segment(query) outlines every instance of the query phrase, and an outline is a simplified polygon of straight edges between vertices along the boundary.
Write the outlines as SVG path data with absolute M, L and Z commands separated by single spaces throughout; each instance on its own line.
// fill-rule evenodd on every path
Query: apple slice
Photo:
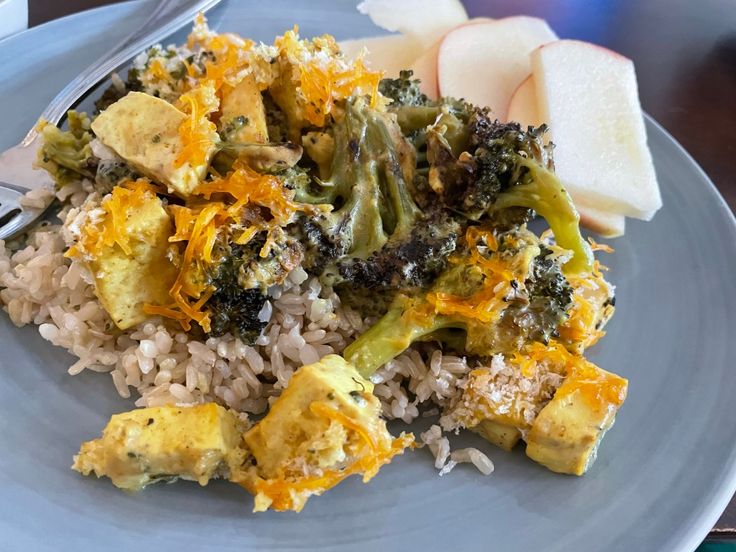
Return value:
M 423 53 L 411 64 L 410 68 L 413 72 L 413 78 L 420 79 L 420 90 L 431 99 L 439 99 L 439 91 L 437 79 L 437 59 L 439 48 L 441 41 L 438 41 Z
M 437 60 L 440 46 L 442 39 L 436 42 L 414 61 L 410 68 L 414 73 L 414 77 L 421 81 L 420 90 L 431 99 L 439 99 L 439 91 L 437 75 Z M 473 25 L 481 23 L 486 23 L 494 20 L 488 17 L 478 17 L 467 20 L 459 26 Z
M 413 38 L 400 34 L 395 34 L 375 37 L 347 40 L 339 42 L 340 49 L 349 60 L 358 56 L 365 47 L 367 51 L 364 59 L 370 68 L 385 71 L 386 76 L 397 77 L 400 70 L 409 68 L 423 52 L 421 44 Z
M 507 114 L 507 121 L 511 121 L 518 122 L 524 128 L 528 126 L 538 126 L 543 123 L 540 119 L 537 104 L 536 92 L 533 78 L 530 74 L 517 88 L 513 94 L 509 103 Z
M 580 221 L 582 225 L 606 238 L 619 237 L 625 233 L 625 217 L 615 212 L 610 212 L 600 208 L 587 205 L 571 193 L 571 196 L 580 215 Z M 522 83 L 514 93 L 509 104 L 508 113 L 508 120 L 518 122 L 524 129 L 528 126 L 540 126 L 543 122 L 539 114 L 534 78 L 530 75 Z M 549 138 L 549 130 L 545 136 Z
M 635 71 L 631 60 L 604 48 L 578 41 L 562 40 L 541 47 L 532 54 L 533 74 L 541 119 L 549 123 L 552 141 L 556 144 L 555 153 L 556 172 L 574 198 L 605 211 L 650 220 L 662 204 L 651 155 L 648 148 L 645 129 L 638 95 Z
M 425 48 L 429 48 L 450 30 L 468 20 L 467 14 L 460 0 L 433 0 L 429 2 L 422 0 L 364 0 L 356 7 L 360 12 L 369 16 L 375 24 L 389 31 L 397 31 L 416 39 Z
M 595 207 L 590 207 L 578 201 L 575 204 L 580 216 L 580 224 L 584 227 L 596 233 L 605 238 L 616 238 L 624 235 L 625 231 L 626 218 L 622 215 L 599 209 Z
M 515 16 L 494 21 L 461 26 L 448 33 L 440 45 L 438 56 L 438 72 L 439 90 L 442 96 L 461 97 L 477 105 L 489 106 L 497 118 L 505 121 L 509 101 L 516 88 L 531 72 L 529 54 L 538 47 L 558 38 L 543 19 L 524 16 Z

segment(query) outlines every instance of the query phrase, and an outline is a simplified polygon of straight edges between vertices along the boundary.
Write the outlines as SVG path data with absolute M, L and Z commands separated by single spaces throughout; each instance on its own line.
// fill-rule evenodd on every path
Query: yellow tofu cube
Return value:
M 92 122 L 91 127 L 98 139 L 143 174 L 167 186 L 170 192 L 186 197 L 196 188 L 205 176 L 210 161 L 216 150 L 216 144 L 219 139 L 217 132 L 213 130 L 209 138 L 212 145 L 207 148 L 204 163 L 194 166 L 187 162 L 177 166 L 176 160 L 184 147 L 179 131 L 180 124 L 187 118 L 186 114 L 164 100 L 139 92 L 130 92 L 123 98 L 111 105 Z
M 585 473 L 595 460 L 598 446 L 605 432 L 613 425 L 616 413 L 626 397 L 628 383 L 626 379 L 608 372 L 581 358 L 550 401 L 539 413 L 525 439 L 527 444 L 526 455 L 555 472 L 578 475 Z
M 241 143 L 268 143 L 268 131 L 265 110 L 261 93 L 253 75 L 247 75 L 235 86 L 223 85 L 220 113 L 219 129 L 229 141 Z
M 121 329 L 127 329 L 145 320 L 148 316 L 144 311 L 144 304 L 165 305 L 172 302 L 168 292 L 177 276 L 177 270 L 167 255 L 169 244 L 168 239 L 174 232 L 171 220 L 160 199 L 152 193 L 146 192 L 146 200 L 126 211 L 124 228 L 117 230 L 127 236 L 130 249 L 129 255 L 117 244 L 104 248 L 89 261 L 89 267 L 94 277 L 97 297 L 116 325 Z
M 232 478 L 255 495 L 255 511 L 261 511 L 270 507 L 277 510 L 301 510 L 310 495 L 319 495 L 353 473 L 362 473 L 364 482 L 368 481 L 380 467 L 413 442 L 413 437 L 405 434 L 393 440 L 380 416 L 380 403 L 372 393 L 373 385 L 361 376 L 354 367 L 339 356 L 329 355 L 317 363 L 300 368 L 294 375 L 282 395 L 275 401 L 266 417 L 244 435 L 245 442 L 255 461 L 255 465 Z
M 213 402 L 191 407 L 177 407 L 171 406 L 144 408 L 113 415 L 104 430 L 101 438 L 83 443 L 74 460 L 73 469 L 85 475 L 95 474 L 99 477 L 108 476 L 116 487 L 136 491 L 158 481 L 179 478 L 196 481 L 205 486 L 211 478 L 229 475 L 231 465 L 237 465 L 242 457 L 242 424 L 235 414 Z

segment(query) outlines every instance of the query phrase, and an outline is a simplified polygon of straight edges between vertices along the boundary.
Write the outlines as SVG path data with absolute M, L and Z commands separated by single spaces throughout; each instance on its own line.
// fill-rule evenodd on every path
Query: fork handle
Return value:
M 127 37 L 74 78 L 49 104 L 39 117 L 57 126 L 61 121 L 69 108 L 86 95 L 91 88 L 104 79 L 112 72 L 125 64 L 142 50 L 162 40 L 189 22 L 199 12 L 205 12 L 220 2 L 220 0 L 161 0 L 143 25 L 143 26 Z M 38 135 L 35 124 L 20 144 L 24 147 L 29 146 Z

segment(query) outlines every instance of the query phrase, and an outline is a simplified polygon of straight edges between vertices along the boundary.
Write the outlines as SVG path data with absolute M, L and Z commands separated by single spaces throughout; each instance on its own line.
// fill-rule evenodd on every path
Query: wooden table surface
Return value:
M 500 17 L 519 14 L 535 15 L 546 19 L 559 36 L 595 42 L 621 53 L 636 63 L 642 107 L 665 127 L 695 158 L 714 182 L 732 209 L 736 211 L 736 2 L 719 0 L 464 0 L 470 16 Z M 33 26 L 81 10 L 112 3 L 114 0 L 29 0 L 29 25 Z M 736 536 L 736 499 L 732 500 L 710 536 Z

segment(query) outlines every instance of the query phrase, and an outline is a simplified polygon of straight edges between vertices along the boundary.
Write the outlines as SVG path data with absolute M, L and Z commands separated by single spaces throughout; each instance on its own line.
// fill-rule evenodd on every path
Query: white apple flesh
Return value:
M 410 67 L 414 74 L 414 78 L 420 79 L 420 88 L 422 92 L 432 99 L 439 99 L 439 91 L 437 73 L 437 61 L 441 40 L 436 42 L 419 56 Z M 493 18 L 483 17 L 471 18 L 459 26 L 473 25 L 493 21 Z
M 582 225 L 604 237 L 609 238 L 619 237 L 625 233 L 625 217 L 615 212 L 610 212 L 594 206 L 587 205 L 572 193 L 571 189 L 566 186 L 580 215 L 580 220 Z M 509 104 L 508 113 L 508 120 L 518 122 L 524 128 L 530 126 L 539 127 L 544 121 L 540 118 L 537 102 L 535 84 L 531 74 L 519 86 L 513 95 Z M 544 136 L 549 137 L 549 130 Z
M 460 0 L 433 0 L 429 2 L 425 0 L 363 0 L 357 7 L 360 12 L 369 16 L 376 25 L 390 31 L 397 31 L 413 38 L 422 44 L 423 49 L 429 48 L 450 30 L 468 20 L 466 12 Z
M 340 49 L 347 59 L 354 59 L 365 50 L 364 60 L 370 69 L 384 71 L 387 77 L 398 77 L 400 70 L 409 68 L 423 52 L 421 44 L 414 39 L 405 35 L 395 34 L 382 36 L 348 40 L 339 42 Z
M 531 71 L 529 54 L 538 47 L 557 38 L 545 21 L 534 17 L 517 16 L 497 20 L 458 27 L 447 34 L 440 45 L 438 56 L 438 75 L 439 91 L 441 95 L 462 98 L 474 104 L 490 107 L 497 118 L 505 121 L 509 102 L 514 91 Z
M 579 41 L 563 40 L 541 47 L 532 54 L 532 65 L 540 119 L 550 124 L 551 139 L 555 144 L 555 170 L 572 196 L 603 211 L 650 220 L 662 204 L 651 155 L 648 148 L 633 63 L 628 59 L 607 49 Z

